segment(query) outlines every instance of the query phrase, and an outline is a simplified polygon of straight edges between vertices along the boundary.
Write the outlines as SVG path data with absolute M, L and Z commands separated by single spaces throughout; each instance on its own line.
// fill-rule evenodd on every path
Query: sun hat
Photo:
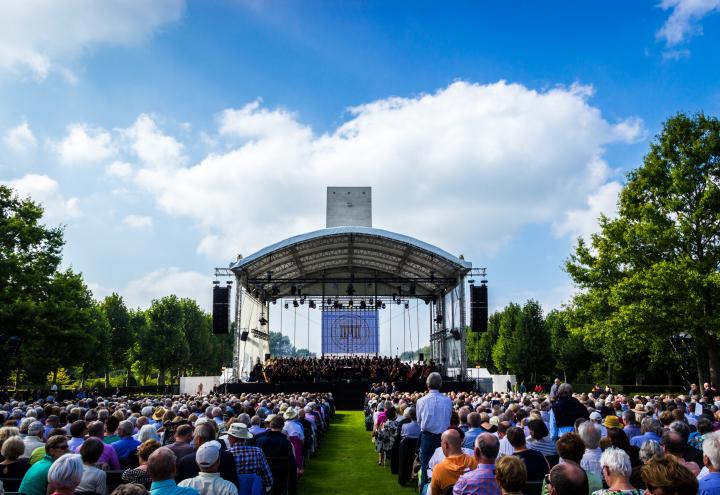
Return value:
M 249 439 L 253 438 L 253 434 L 249 432 L 247 425 L 240 423 L 234 423 L 230 425 L 230 428 L 227 433 L 229 435 L 239 439 Z
M 291 420 L 296 418 L 297 416 L 297 412 L 294 408 L 290 407 L 285 412 L 283 416 L 285 420 Z
M 164 415 L 166 412 L 164 408 L 162 407 L 158 407 L 160 408 L 157 408 L 151 418 L 157 421 L 158 421 L 162 420 Z
M 603 425 L 607 428 L 614 428 L 619 429 L 623 427 L 623 426 L 620 422 L 619 418 L 615 415 L 607 415 L 604 420 Z

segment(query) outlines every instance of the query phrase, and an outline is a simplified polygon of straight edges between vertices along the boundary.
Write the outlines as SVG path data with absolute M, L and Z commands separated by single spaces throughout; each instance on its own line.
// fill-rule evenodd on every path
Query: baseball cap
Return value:
M 196 463 L 202 468 L 207 468 L 212 466 L 219 460 L 220 444 L 214 440 L 203 443 L 196 452 Z

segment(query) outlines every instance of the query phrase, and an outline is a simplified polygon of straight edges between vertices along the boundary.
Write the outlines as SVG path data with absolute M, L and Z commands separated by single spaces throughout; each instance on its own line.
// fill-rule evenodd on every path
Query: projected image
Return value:
M 341 311 L 324 311 L 322 317 L 322 354 L 376 354 L 378 350 L 378 311 L 371 310 Z

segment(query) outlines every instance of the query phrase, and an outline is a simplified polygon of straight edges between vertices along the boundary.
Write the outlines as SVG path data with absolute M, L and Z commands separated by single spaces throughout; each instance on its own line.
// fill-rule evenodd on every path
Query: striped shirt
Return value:
M 462 475 L 455 484 L 453 490 L 453 495 L 501 495 L 501 491 L 495 479 L 495 468 L 494 464 L 479 464 L 476 469 Z
M 242 445 L 235 445 L 228 450 L 233 456 L 235 462 L 238 475 L 245 474 L 256 474 L 262 477 L 263 485 L 267 488 L 272 486 L 273 478 L 269 465 L 262 450 L 258 447 Z

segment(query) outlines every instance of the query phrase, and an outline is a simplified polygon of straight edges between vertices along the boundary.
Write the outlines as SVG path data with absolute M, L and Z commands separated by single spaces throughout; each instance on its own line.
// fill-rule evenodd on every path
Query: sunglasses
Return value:
M 551 473 L 548 473 L 544 475 L 544 480 L 546 485 L 551 485 L 550 474 Z
M 69 448 L 68 444 L 64 444 L 66 445 L 61 445 L 54 447 L 55 449 L 62 450 L 68 450 Z

